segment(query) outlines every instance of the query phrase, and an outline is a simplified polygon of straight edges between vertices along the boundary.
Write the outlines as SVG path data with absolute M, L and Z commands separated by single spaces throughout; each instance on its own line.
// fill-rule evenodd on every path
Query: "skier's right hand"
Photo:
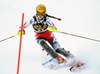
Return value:
M 21 34 L 21 30 L 19 30 L 17 34 L 19 37 Z M 22 30 L 22 35 L 25 35 L 25 30 Z

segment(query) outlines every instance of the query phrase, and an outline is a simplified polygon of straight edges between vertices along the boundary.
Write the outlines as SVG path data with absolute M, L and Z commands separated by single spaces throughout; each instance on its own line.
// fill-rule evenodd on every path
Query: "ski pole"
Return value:
M 0 40 L 0 42 L 10 39 L 18 35 L 13 35 L 4 39 Z
M 65 32 L 59 31 L 51 27 L 49 27 L 48 30 L 52 32 L 55 32 L 65 34 L 77 37 L 86 39 L 98 42 L 100 42 L 100 40 L 98 40 L 90 38 L 77 35 Z
M 4 39 L 0 40 L 0 42 L 2 42 L 6 40 L 10 39 L 17 36 L 21 36 L 20 35 L 19 31 L 16 35 L 13 35 Z M 24 32 L 21 33 L 24 34 Z
M 6 40 L 10 39 L 14 37 L 22 35 L 21 34 L 20 30 L 16 35 L 13 35 L 4 39 L 0 40 L 0 42 L 2 42 Z M 23 35 L 25 35 L 25 31 L 23 29 L 22 34 Z
M 49 60 L 41 64 L 44 65 L 45 65 L 53 60 L 53 58 Z

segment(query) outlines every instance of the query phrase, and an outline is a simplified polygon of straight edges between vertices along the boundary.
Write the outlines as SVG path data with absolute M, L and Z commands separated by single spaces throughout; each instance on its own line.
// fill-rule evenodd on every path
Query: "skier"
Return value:
M 58 54 L 61 54 L 67 58 L 73 58 L 74 56 L 63 48 L 61 48 L 59 43 L 57 41 L 55 37 L 52 32 L 48 31 L 48 28 L 51 27 L 55 28 L 56 29 L 55 25 L 53 23 L 50 19 L 48 15 L 46 13 L 46 9 L 45 5 L 41 4 L 39 4 L 36 8 L 36 15 L 33 16 L 30 20 L 26 22 L 23 28 L 23 32 L 25 35 L 25 33 L 24 29 L 28 27 L 29 25 L 33 25 L 32 26 L 34 30 L 37 43 L 42 46 L 43 49 L 52 57 L 56 59 L 57 59 L 58 63 L 60 63 L 60 64 L 65 62 L 67 61 Z M 48 44 L 49 42 L 49 46 Z

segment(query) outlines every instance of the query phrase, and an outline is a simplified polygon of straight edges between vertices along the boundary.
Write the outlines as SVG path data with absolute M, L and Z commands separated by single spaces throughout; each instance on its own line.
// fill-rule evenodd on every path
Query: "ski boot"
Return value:
M 76 59 L 73 54 L 72 54 L 68 51 L 64 50 L 66 49 L 60 48 L 56 50 L 56 52 L 61 54 L 65 57 L 67 61 L 66 64 L 71 66 L 72 65 L 74 64 Z
M 72 58 L 74 58 L 74 55 L 71 54 L 70 51 L 67 51 L 63 48 L 58 48 L 60 49 L 56 49 L 56 52 L 61 54 L 67 58 L 67 59 Z
M 59 64 L 64 63 L 67 61 L 59 55 L 57 55 L 56 59 L 57 59 Z

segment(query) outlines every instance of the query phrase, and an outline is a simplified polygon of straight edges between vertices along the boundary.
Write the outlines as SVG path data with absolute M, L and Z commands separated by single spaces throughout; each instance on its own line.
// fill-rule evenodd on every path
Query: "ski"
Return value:
M 60 68 L 65 67 L 67 66 L 66 61 L 65 63 L 59 64 L 60 63 L 55 64 L 53 63 L 48 66 L 50 68 L 48 69 L 55 70 L 56 70 Z
M 47 64 L 53 60 L 53 58 L 43 63 L 42 64 L 42 65 L 46 65 Z
M 77 61 L 74 59 L 68 60 L 65 62 L 60 64 L 56 62 L 58 61 L 56 60 L 52 58 L 52 59 L 49 60 L 41 64 L 44 66 L 46 66 L 44 67 L 52 70 L 55 70 L 65 67 L 63 68 L 70 67 L 69 70 L 72 72 L 79 71 L 83 69 L 84 69 L 85 65 L 86 64 L 81 61 Z
M 85 63 L 81 62 L 77 62 L 74 66 L 70 67 L 69 71 L 70 70 L 72 72 L 80 71 L 81 70 L 85 67 Z
M 43 63 L 42 64 L 42 65 L 50 69 L 55 70 L 59 68 L 66 67 L 70 65 L 72 66 L 72 65 L 75 61 L 75 59 L 66 60 L 66 62 L 62 63 L 57 63 L 59 62 L 55 59 L 51 59 Z

